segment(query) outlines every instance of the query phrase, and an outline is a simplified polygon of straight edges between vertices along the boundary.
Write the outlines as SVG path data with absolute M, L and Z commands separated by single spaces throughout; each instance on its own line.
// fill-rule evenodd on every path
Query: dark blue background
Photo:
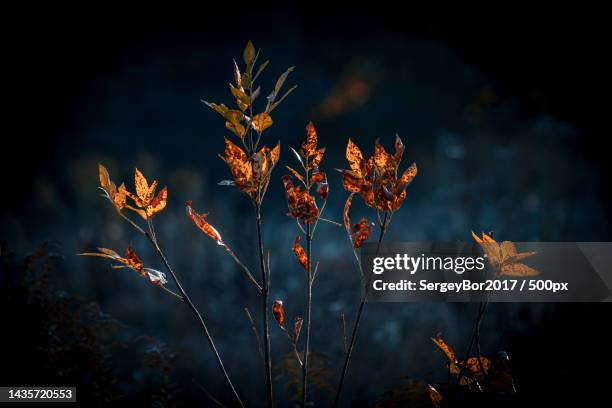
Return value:
M 196 209 L 210 211 L 210 221 L 245 262 L 256 270 L 255 230 L 251 206 L 244 194 L 216 185 L 230 173 L 217 156 L 228 133 L 218 115 L 198 101 L 231 102 L 227 84 L 232 78 L 232 58 L 239 58 L 248 38 L 272 61 L 262 79 L 265 94 L 286 66 L 297 66 L 287 82 L 299 87 L 273 115 L 275 123 L 263 138 L 268 145 L 282 141 L 281 164 L 295 164 L 288 148 L 300 145 L 306 123 L 313 119 L 327 153 L 321 167 L 329 173 L 331 186 L 327 217 L 340 220 L 346 193 L 334 168 L 346 167 L 343 153 L 349 136 L 369 155 L 376 137 L 390 149 L 397 132 L 405 143 L 404 166 L 417 161 L 419 171 L 401 211 L 394 216 L 387 240 L 469 241 L 471 230 L 493 231 L 495 237 L 517 241 L 605 241 L 611 238 L 608 153 L 599 137 L 605 134 L 601 98 L 603 25 L 579 12 L 557 16 L 548 11 L 510 10 L 465 18 L 383 10 L 305 6 L 300 8 L 255 7 L 256 11 L 228 5 L 226 10 L 158 10 L 144 9 L 38 10 L 34 13 L 15 12 L 7 34 L 9 57 L 9 123 L 3 135 L 3 197 L 0 218 L 1 237 L 17 253 L 25 254 L 44 240 L 56 241 L 65 258 L 54 279 L 59 288 L 99 302 L 105 312 L 190 354 L 176 374 L 184 388 L 191 388 L 194 377 L 221 398 L 228 396 L 207 347 L 187 310 L 130 272 L 111 270 L 103 260 L 77 258 L 73 254 L 102 246 L 122 250 L 130 241 L 149 266 L 162 268 L 144 241 L 119 220 L 97 191 L 97 163 L 105 162 L 114 180 L 131 183 L 134 165 L 169 188 L 169 206 L 156 220 L 160 240 L 169 258 L 203 310 L 241 393 L 253 401 L 262 397 L 262 371 L 243 307 L 248 306 L 258 319 L 258 299 L 228 256 L 184 217 L 183 202 L 192 198 Z M 346 401 L 367 401 L 411 375 L 431 381 L 445 377 L 444 360 L 429 338 L 440 330 L 459 350 L 466 346 L 475 312 L 470 305 L 379 304 L 368 306 L 346 389 Z M 359 297 L 359 276 L 343 230 L 323 224 L 313 248 L 321 270 L 314 290 L 313 349 L 328 356 L 335 371 L 341 366 L 341 312 L 351 324 Z M 545 345 L 555 341 L 562 326 L 547 323 L 560 312 L 555 305 L 493 305 L 483 324 L 483 349 L 493 354 L 500 343 L 513 348 L 527 388 L 536 391 L 538 373 L 553 372 L 567 382 L 574 381 L 557 359 L 559 349 Z M 271 251 L 272 297 L 284 300 L 289 317 L 304 311 L 304 277 L 290 250 L 296 227 L 287 216 L 278 166 L 263 207 L 266 248 Z M 277 360 L 290 350 L 281 332 L 272 326 L 273 355 Z M 568 320 L 582 313 L 565 306 Z M 352 217 L 368 214 L 360 202 Z M 276 386 L 280 400 L 285 400 L 280 379 Z M 538 352 L 541 364 L 529 359 Z

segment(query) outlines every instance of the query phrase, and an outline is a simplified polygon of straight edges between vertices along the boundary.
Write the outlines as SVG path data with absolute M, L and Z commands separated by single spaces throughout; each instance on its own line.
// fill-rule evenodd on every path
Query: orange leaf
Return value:
M 225 125 L 227 129 L 231 131 L 237 136 L 242 139 L 244 137 L 245 133 L 245 128 L 239 123 L 234 123 L 227 121 L 226 121 Z
M 299 263 L 303 268 L 306 272 L 308 269 L 308 260 L 307 255 L 304 249 L 300 244 L 301 240 L 299 235 L 295 238 L 293 246 L 293 251 Z
M 324 147 L 317 150 L 316 151 L 314 155 L 310 158 L 308 163 L 309 167 L 309 169 L 312 169 L 319 166 L 324 156 L 325 151 L 325 147 Z
M 348 161 L 352 171 L 358 179 L 364 176 L 363 172 L 362 172 L 365 166 L 365 161 L 363 155 L 358 147 L 349 139 L 346 150 L 346 158 Z
M 292 174 L 295 177 L 302 182 L 302 183 L 306 188 L 306 183 L 302 175 L 300 174 L 295 170 L 289 166 L 286 166 L 286 167 Z
M 262 132 L 268 128 L 273 124 L 273 120 L 269 114 L 264 112 L 259 114 L 255 115 L 253 119 L 253 127 L 257 132 L 261 134 Z
M 312 122 L 309 122 L 306 127 L 307 137 L 306 142 L 303 143 L 300 150 L 304 158 L 310 157 L 316 154 L 316 150 L 318 142 L 318 136 L 315 128 Z
M 224 245 L 221 236 L 216 229 L 209 224 L 205 219 L 209 213 L 199 214 L 192 208 L 192 201 L 188 200 L 186 203 L 186 213 L 196 225 L 199 228 L 207 235 L 214 240 L 220 245 Z
M 370 233 L 374 226 L 374 223 L 368 223 L 366 219 L 363 216 L 361 220 L 358 224 L 356 224 L 352 227 L 351 238 L 354 248 L 360 248 L 367 239 Z
M 280 300 L 275 300 L 273 306 L 273 314 L 275 318 L 280 327 L 284 329 L 285 327 L 285 312 L 283 306 L 283 302 Z
M 430 338 L 445 354 L 451 363 L 455 363 L 456 361 L 455 353 L 453 349 L 445 343 L 441 336 L 441 333 L 437 333 L 439 334 L 436 334 L 435 338 Z
M 349 237 L 352 241 L 350 230 L 350 218 L 349 214 L 352 201 L 354 194 L 355 193 L 351 193 L 348 197 L 345 203 L 343 214 L 343 217 L 345 228 Z
M 152 217 L 156 214 L 160 212 L 166 207 L 167 199 L 167 187 L 164 187 L 158 194 L 150 203 L 146 208 L 146 212 L 148 217 Z

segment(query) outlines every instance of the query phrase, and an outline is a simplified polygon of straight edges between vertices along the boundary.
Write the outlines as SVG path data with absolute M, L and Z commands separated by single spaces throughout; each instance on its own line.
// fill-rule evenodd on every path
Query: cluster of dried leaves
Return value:
M 118 189 L 111 179 L 105 166 L 98 164 L 100 188 L 103 192 L 103 196 L 111 202 L 121 216 L 136 225 L 133 221 L 123 214 L 123 210 L 127 209 L 136 213 L 148 222 L 166 207 L 168 193 L 166 186 L 155 195 L 158 183 L 155 179 L 150 185 L 144 175 L 139 170 L 135 168 L 134 180 L 136 193 L 134 194 L 127 190 L 123 182 Z M 140 276 L 148 278 L 151 283 L 158 286 L 164 286 L 168 282 L 164 273 L 156 269 L 145 267 L 130 243 L 127 247 L 123 257 L 113 250 L 105 248 L 97 248 L 99 252 L 89 252 L 78 254 L 82 256 L 92 256 L 110 259 L 118 263 L 110 266 L 114 269 L 127 268 L 137 272 Z M 127 204 L 127 197 L 132 201 L 133 205 Z
M 470 357 L 465 361 L 457 359 L 455 352 L 442 338 L 440 332 L 436 336 L 431 339 L 442 351 L 448 359 L 448 366 L 449 372 L 456 380 L 458 386 L 465 387 L 470 391 L 485 392 L 495 392 L 512 394 L 516 392 L 513 378 L 510 371 L 509 356 L 506 352 L 499 352 L 493 361 L 485 356 L 476 356 Z
M 360 149 L 349 139 L 346 150 L 346 157 L 351 170 L 342 170 L 344 188 L 351 193 L 345 202 L 343 217 L 345 227 L 354 248 L 360 248 L 368 238 L 375 224 L 368 221 L 363 217 L 360 222 L 351 226 L 349 214 L 354 194 L 359 194 L 367 206 L 374 208 L 377 212 L 392 213 L 399 210 L 407 195 L 406 191 L 407 187 L 417 175 L 417 165 L 413 163 L 398 177 L 400 164 L 405 148 L 399 136 L 396 136 L 394 154 L 387 153 L 382 145 L 376 140 L 374 154 L 366 161 Z
M 260 54 L 249 40 L 243 52 L 244 68 L 244 74 L 234 60 L 234 84 L 229 83 L 229 88 L 237 109 L 230 108 L 225 105 L 203 101 L 208 106 L 223 117 L 226 128 L 238 137 L 244 148 L 241 148 L 226 137 L 224 154 L 219 156 L 226 162 L 234 179 L 223 181 L 219 184 L 234 186 L 248 195 L 251 199 L 260 204 L 269 184 L 271 173 L 278 161 L 280 154 L 280 143 L 272 148 L 265 146 L 257 150 L 264 131 L 274 124 L 270 114 L 297 86 L 292 87 L 280 96 L 282 88 L 289 74 L 293 71 L 295 67 L 290 67 L 278 78 L 272 91 L 268 94 L 265 109 L 258 114 L 254 114 L 254 103 L 261 93 L 261 87 L 256 85 L 256 81 L 268 65 L 269 61 L 262 62 L 256 71 L 254 69 Z
M 349 139 L 346 151 L 346 156 L 351 170 L 343 170 L 343 186 L 347 191 L 361 195 L 366 205 L 383 212 L 393 212 L 398 211 L 406 197 L 406 189 L 417 174 L 417 165 L 413 163 L 398 177 L 399 168 L 405 148 L 400 138 L 396 136 L 394 154 L 387 153 L 382 145 L 376 140 L 374 154 L 367 161 L 358 147 Z
M 119 263 L 117 264 L 111 265 L 111 268 L 116 269 L 128 268 L 135 271 L 140 275 L 149 279 L 152 284 L 159 285 L 165 285 L 167 282 L 166 276 L 163 272 L 150 268 L 145 268 L 142 262 L 134 250 L 131 244 L 126 249 L 124 257 L 122 257 L 112 250 L 105 248 L 97 248 L 99 252 L 95 253 L 84 253 L 78 254 L 84 256 L 93 256 L 107 258 Z
M 149 220 L 166 207 L 168 192 L 166 186 L 155 195 L 158 183 L 156 179 L 149 185 L 144 175 L 136 168 L 134 178 L 136 195 L 127 190 L 123 182 L 117 189 L 116 184 L 110 179 L 107 169 L 100 163 L 99 170 L 100 189 L 104 192 L 104 196 L 111 201 L 118 211 L 128 209 L 135 212 L 145 220 Z M 127 198 L 131 199 L 136 207 L 132 205 L 127 204 Z
M 300 316 L 295 316 L 294 321 L 292 332 L 290 333 L 286 327 L 286 320 L 285 313 L 283 305 L 283 301 L 279 300 L 275 300 L 273 306 L 273 314 L 276 321 L 281 330 L 286 334 L 294 348 L 297 346 L 297 341 L 298 341 L 303 323 L 303 318 Z
M 502 276 L 524 277 L 535 276 L 541 272 L 519 261 L 537 254 L 537 252 L 524 252 L 518 253 L 515 244 L 510 241 L 505 241 L 498 243 L 488 234 L 482 232 L 482 237 L 477 236 L 473 231 L 471 236 L 481 247 L 487 256 L 489 262 L 492 267 L 495 274 Z

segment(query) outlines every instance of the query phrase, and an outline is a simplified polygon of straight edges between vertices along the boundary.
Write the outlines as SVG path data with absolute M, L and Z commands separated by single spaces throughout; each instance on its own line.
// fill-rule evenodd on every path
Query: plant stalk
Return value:
M 306 226 L 307 259 L 307 298 L 306 321 L 306 334 L 305 347 L 302 370 L 302 407 L 306 408 L 307 396 L 308 370 L 309 353 L 310 339 L 311 317 L 312 293 L 312 286 L 311 249 L 312 245 L 311 226 L 309 221 Z
M 369 288 L 371 281 L 372 274 L 368 272 L 366 286 L 364 290 L 364 294 L 359 307 L 356 319 L 354 324 L 350 342 L 347 350 L 343 367 L 340 378 L 340 381 L 336 393 L 333 405 L 334 408 L 338 406 L 339 403 L 344 382 L 348 369 L 352 352 L 354 347 L 360 322 L 369 292 Z M 379 250 L 387 228 L 388 218 L 389 213 L 385 211 L 384 219 L 382 220 L 380 232 L 377 245 L 376 256 Z
M 264 361 L 266 373 L 266 386 L 267 406 L 270 408 L 274 406 L 272 376 L 272 368 L 270 346 L 269 323 L 269 280 L 265 265 L 263 240 L 262 236 L 261 207 L 259 203 L 255 203 L 255 210 L 257 230 L 262 280 L 262 301 L 263 323 Z
M 152 245 L 155 251 L 162 261 L 166 269 L 171 276 L 181 295 L 184 301 L 184 302 L 196 317 L 203 329 L 207 340 L 210 346 L 227 383 L 231 390 L 239 406 L 244 408 L 244 405 L 237 392 L 231 380 L 213 340 L 202 315 L 195 306 L 181 284 L 177 276 L 169 264 L 164 254 L 159 246 L 155 237 L 152 233 L 152 228 L 150 225 L 150 231 L 144 233 Z

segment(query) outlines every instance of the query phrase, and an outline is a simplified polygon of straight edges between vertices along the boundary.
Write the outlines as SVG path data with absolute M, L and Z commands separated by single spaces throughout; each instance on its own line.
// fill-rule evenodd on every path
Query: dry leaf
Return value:
M 280 300 L 275 300 L 273 306 L 273 314 L 275 319 L 281 328 L 285 329 L 285 314 L 283 306 L 283 302 Z
M 106 198 L 114 204 L 116 208 L 120 211 L 126 207 L 126 203 L 127 191 L 123 182 L 117 190 L 115 183 L 111 181 L 107 169 L 101 164 L 99 164 L 99 173 L 100 187 L 103 191 Z
M 114 269 L 128 268 L 137 272 L 141 276 L 148 278 L 150 282 L 156 285 L 164 285 L 168 282 L 164 273 L 150 268 L 145 268 L 142 262 L 133 249 L 131 243 L 126 249 L 124 257 L 122 257 L 112 250 L 105 248 L 97 248 L 99 252 L 97 253 L 80 253 L 79 256 L 91 256 L 107 258 L 120 263 L 117 265 L 110 265 Z
M 307 255 L 304 249 L 300 244 L 301 240 L 299 235 L 295 237 L 295 238 L 293 246 L 293 251 L 299 263 L 305 271 L 308 271 L 308 260 Z
M 243 59 L 245 63 L 245 64 L 250 65 L 253 63 L 255 58 L 256 54 L 255 48 L 252 42 L 249 40 L 247 43 L 243 52 Z
M 148 220 L 150 219 L 165 208 L 167 203 L 167 188 L 165 187 L 159 191 L 157 195 L 154 194 L 157 187 L 157 181 L 155 180 L 149 185 L 144 175 L 136 167 L 135 172 L 135 183 L 136 193 L 135 195 L 126 190 L 120 187 L 120 190 L 123 190 L 127 196 L 131 198 L 138 208 L 126 204 L 125 207 L 139 214 L 143 219 Z
M 299 316 L 295 318 L 294 325 L 293 334 L 291 340 L 294 345 L 297 343 L 301 330 L 303 322 L 303 318 Z
M 307 187 L 307 185 L 302 175 L 300 174 L 295 170 L 289 166 L 286 166 L 286 168 L 290 171 L 292 175 L 298 179 L 304 186 L 305 187 Z
M 353 225 L 351 233 L 351 239 L 354 248 L 360 248 L 367 239 L 371 231 L 374 227 L 374 223 L 368 223 L 366 219 L 363 216 L 361 220 L 358 224 Z
M 417 174 L 417 166 L 413 163 L 398 180 L 398 170 L 404 150 L 404 146 L 400 139 L 396 136 L 395 147 L 396 151 L 394 155 L 389 154 L 380 143 L 376 141 L 374 155 L 366 161 L 358 147 L 349 139 L 346 151 L 346 157 L 349 163 L 350 170 L 343 170 L 343 188 L 352 193 L 359 193 L 367 205 L 380 211 L 391 212 L 398 211 L 406 197 L 406 188 Z
M 268 113 L 259 113 L 253 117 L 253 127 L 257 132 L 261 134 L 265 130 L 270 127 L 273 123 L 273 121 L 271 117 Z
M 472 230 L 471 234 L 473 238 L 481 247 L 485 253 L 495 273 L 502 276 L 523 277 L 527 277 L 539 275 L 539 271 L 522 263 L 518 262 L 519 261 L 537 254 L 537 252 L 526 252 L 518 253 L 515 244 L 509 241 L 504 241 L 500 244 L 495 241 L 491 236 L 483 232 L 481 237 L 477 236 Z
M 186 212 L 189 217 L 195 224 L 199 228 L 207 235 L 218 243 L 219 245 L 223 245 L 222 237 L 218 231 L 204 219 L 208 216 L 208 213 L 198 214 L 192 207 L 192 201 L 188 200 L 186 203 Z

